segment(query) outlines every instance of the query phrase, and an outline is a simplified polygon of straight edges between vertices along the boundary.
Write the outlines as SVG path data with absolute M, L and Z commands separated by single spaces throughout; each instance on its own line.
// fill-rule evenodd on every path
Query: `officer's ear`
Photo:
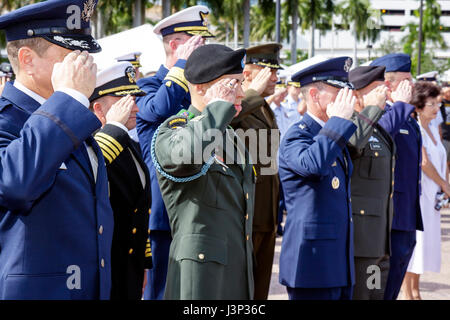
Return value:
M 33 62 L 34 59 L 37 55 L 37 53 L 30 48 L 26 46 L 19 48 L 17 58 L 19 66 L 19 70 L 23 70 L 26 74 L 31 75 L 33 74 L 34 63 Z
M 96 101 L 92 103 L 92 109 L 94 113 L 100 121 L 102 124 L 102 126 L 106 124 L 106 115 L 104 112 L 102 105 L 99 101 Z
M 319 101 L 319 91 L 316 87 L 312 86 L 311 86 L 308 91 L 309 98 L 315 103 L 318 103 Z

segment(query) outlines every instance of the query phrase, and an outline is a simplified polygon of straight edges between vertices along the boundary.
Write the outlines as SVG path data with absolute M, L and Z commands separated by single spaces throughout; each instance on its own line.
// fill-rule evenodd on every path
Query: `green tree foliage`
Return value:
M 432 49 L 437 48 L 447 48 L 447 45 L 441 33 L 443 28 L 440 24 L 441 9 L 439 3 L 435 0 L 425 0 L 423 12 L 422 35 L 422 48 L 421 71 L 422 73 L 435 70 L 439 68 L 439 63 L 437 66 L 433 61 L 433 56 Z M 419 28 L 418 23 L 412 22 L 405 26 L 402 30 L 407 30 L 406 36 L 402 39 L 403 47 L 403 51 L 412 57 L 412 72 L 414 76 L 417 71 L 418 60 L 419 36 Z M 419 10 L 415 10 L 414 14 L 417 18 L 420 15 Z

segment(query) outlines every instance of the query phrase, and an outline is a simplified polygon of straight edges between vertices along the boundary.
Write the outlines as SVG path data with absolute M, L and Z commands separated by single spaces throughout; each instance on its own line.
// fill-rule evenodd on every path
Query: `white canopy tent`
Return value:
M 145 24 L 140 26 L 103 38 L 97 40 L 102 47 L 102 51 L 93 55 L 99 70 L 101 70 L 116 62 L 115 58 L 133 52 L 142 52 L 140 60 L 142 65 L 141 72 L 145 75 L 146 73 L 158 70 L 161 64 L 165 63 L 165 59 L 166 57 L 161 39 L 157 35 L 153 33 L 153 27 L 149 24 Z

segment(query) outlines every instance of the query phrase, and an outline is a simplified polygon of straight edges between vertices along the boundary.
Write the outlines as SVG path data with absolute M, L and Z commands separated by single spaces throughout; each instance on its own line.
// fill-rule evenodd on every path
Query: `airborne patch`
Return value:
M 187 120 L 186 118 L 178 117 L 180 118 L 176 118 L 170 121 L 169 121 L 168 125 L 170 129 L 172 129 L 180 127 L 185 127 L 186 123 L 187 125 Z

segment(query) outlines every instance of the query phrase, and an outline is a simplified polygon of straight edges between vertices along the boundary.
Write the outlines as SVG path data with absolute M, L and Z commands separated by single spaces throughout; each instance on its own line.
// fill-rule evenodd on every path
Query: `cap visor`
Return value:
M 43 36 L 46 40 L 64 48 L 72 50 L 88 51 L 90 53 L 96 53 L 102 51 L 101 47 L 98 43 L 92 36 L 88 35 L 53 35 L 51 36 Z
M 215 37 L 211 32 L 203 30 L 194 30 L 192 31 L 184 31 L 188 34 L 194 36 L 199 35 L 203 37 L 204 38 L 213 38 Z
M 347 88 L 352 89 L 353 91 L 354 87 L 353 84 L 349 82 L 333 80 L 326 80 L 328 81 L 323 81 L 327 84 L 340 89 Z
M 263 67 L 268 67 L 272 69 L 280 70 L 284 70 L 285 69 L 281 66 L 277 64 L 260 63 L 250 63 L 256 65 Z
M 143 96 L 147 94 L 143 91 L 139 89 L 131 89 L 129 90 L 125 90 L 114 92 L 113 92 L 107 95 L 116 96 L 125 96 L 129 95 L 134 96 Z

